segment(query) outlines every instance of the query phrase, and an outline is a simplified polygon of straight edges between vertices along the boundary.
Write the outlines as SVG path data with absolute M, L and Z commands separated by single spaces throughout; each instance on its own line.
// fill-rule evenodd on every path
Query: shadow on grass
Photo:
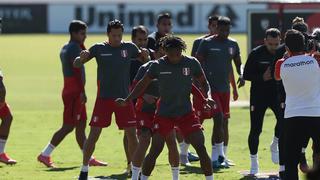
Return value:
M 261 178 L 253 176 L 245 176 L 239 179 L 240 180 L 279 180 L 281 179 L 277 176 L 274 176 L 272 175 L 268 177 L 261 177 Z
M 203 172 L 201 168 L 200 167 L 188 166 L 181 166 L 180 170 L 180 174 L 203 174 Z M 212 171 L 215 173 L 224 173 L 219 169 L 215 170 Z
M 126 180 L 128 178 L 128 174 L 127 173 L 123 173 L 121 174 L 113 174 L 109 176 L 97 176 L 93 178 L 104 180 Z
M 79 168 L 79 166 L 72 166 L 74 167 L 69 167 L 57 168 L 53 168 L 45 170 L 45 171 L 50 172 L 58 172 L 72 170 Z

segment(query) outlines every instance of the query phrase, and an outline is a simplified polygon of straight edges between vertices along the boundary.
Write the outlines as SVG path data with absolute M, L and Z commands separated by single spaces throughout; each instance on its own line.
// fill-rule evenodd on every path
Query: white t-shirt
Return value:
M 307 55 L 296 55 L 283 60 L 279 60 L 276 65 L 276 74 L 280 75 L 283 83 L 286 94 L 286 99 L 285 118 L 295 117 L 299 116 L 316 117 L 320 117 L 320 70 L 318 62 L 315 58 Z

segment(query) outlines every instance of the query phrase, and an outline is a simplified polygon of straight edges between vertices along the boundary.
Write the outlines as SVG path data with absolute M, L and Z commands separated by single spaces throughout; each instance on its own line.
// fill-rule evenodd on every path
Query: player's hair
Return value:
M 218 15 L 212 15 L 208 17 L 208 23 L 211 24 L 215 21 L 218 21 L 219 17 Z
M 166 51 L 170 49 L 180 49 L 184 51 L 185 51 L 187 47 L 185 41 L 184 41 L 179 37 L 172 35 L 168 35 L 163 37 L 162 37 L 160 41 L 162 42 L 162 46 Z
M 172 18 L 171 15 L 168 13 L 162 13 L 158 15 L 157 20 L 157 24 L 160 24 L 161 20 L 166 19 L 172 20 L 170 19 Z
M 111 21 L 110 21 L 107 26 L 107 33 L 110 33 L 111 31 L 111 29 L 117 29 L 121 28 L 121 29 L 123 33 L 124 29 L 123 25 L 120 20 L 115 19 Z
M 304 22 L 304 19 L 301 17 L 296 16 L 292 21 L 292 24 L 299 23 L 300 22 Z
M 131 34 L 131 37 L 132 39 L 136 37 L 137 33 L 149 34 L 148 33 L 148 31 L 146 27 L 141 25 L 133 27 Z
M 69 25 L 69 30 L 70 36 L 73 32 L 77 32 L 76 33 L 80 31 L 81 30 L 86 30 L 87 28 L 86 22 L 85 24 L 83 21 L 77 20 L 72 20 Z
M 290 51 L 295 52 L 300 52 L 305 51 L 305 39 L 304 35 L 300 32 L 296 30 L 292 29 L 291 29 L 287 31 L 285 35 L 285 44 L 289 49 Z
M 294 29 L 303 33 L 307 33 L 308 31 L 308 25 L 304 22 L 297 22 L 293 24 L 292 25 L 292 29 Z
M 314 29 L 313 30 L 312 35 L 313 39 L 314 39 L 319 42 L 320 42 L 320 28 L 318 27 Z
M 231 21 L 230 18 L 224 16 L 220 16 L 218 19 L 217 24 L 217 26 L 225 25 L 229 26 L 227 25 L 231 25 Z
M 270 28 L 266 30 L 265 34 L 265 38 L 269 37 L 269 36 L 273 38 L 275 38 L 280 37 L 281 33 L 280 32 L 277 28 Z

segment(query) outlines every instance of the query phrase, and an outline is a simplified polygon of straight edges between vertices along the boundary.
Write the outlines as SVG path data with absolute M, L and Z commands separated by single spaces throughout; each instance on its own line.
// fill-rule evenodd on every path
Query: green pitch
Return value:
M 0 180 L 37 179 L 45 180 L 50 179 L 73 179 L 78 175 L 82 159 L 82 155 L 75 141 L 74 133 L 70 134 L 53 153 L 52 157 L 59 169 L 48 169 L 36 161 L 37 156 L 49 141 L 55 131 L 62 125 L 62 106 L 61 93 L 63 77 L 59 57 L 59 51 L 63 44 L 68 41 L 68 35 L 0 35 L 0 43 L 1 55 L 0 66 L 5 76 L 4 80 L 7 87 L 7 101 L 11 106 L 14 115 L 14 119 L 6 150 L 10 155 L 18 161 L 18 165 L 12 166 L 0 165 Z M 236 162 L 237 166 L 216 172 L 215 179 L 233 180 L 243 178 L 238 171 L 250 169 L 249 152 L 247 142 L 247 138 L 249 130 L 249 110 L 245 108 L 232 108 L 231 112 L 230 127 L 230 143 L 228 157 Z M 122 144 L 123 132 L 118 130 L 114 122 L 111 127 L 104 130 L 97 144 L 95 154 L 96 158 L 109 162 L 109 167 L 91 167 L 89 176 L 109 176 L 114 179 L 126 179 L 125 175 L 122 174 L 126 166 L 126 162 Z M 275 122 L 274 116 L 268 110 L 265 120 L 264 129 L 260 139 L 259 157 L 261 169 L 265 171 L 278 170 L 277 166 L 272 164 L 269 149 L 269 145 L 273 136 L 273 129 Z M 88 99 L 88 117 L 90 117 L 96 94 L 96 63 L 92 61 L 86 65 L 87 75 L 87 83 L 86 88 Z M 151 179 L 171 179 L 171 173 L 167 158 L 167 152 L 166 147 L 159 158 Z M 187 180 L 204 179 L 198 162 L 189 168 L 181 167 L 181 180 Z M 211 145 L 210 141 L 212 125 L 212 121 L 208 120 L 204 122 L 207 150 L 211 156 Z M 239 42 L 243 59 L 245 61 L 247 49 L 245 35 L 234 35 L 233 37 Z M 88 35 L 86 46 L 90 47 L 93 43 L 105 40 L 107 36 L 101 35 Z M 188 47 L 186 54 L 190 54 L 192 42 L 199 35 L 180 35 L 187 41 Z M 246 87 L 239 90 L 241 100 L 248 100 L 249 82 Z M 130 36 L 125 36 L 125 40 L 130 40 Z

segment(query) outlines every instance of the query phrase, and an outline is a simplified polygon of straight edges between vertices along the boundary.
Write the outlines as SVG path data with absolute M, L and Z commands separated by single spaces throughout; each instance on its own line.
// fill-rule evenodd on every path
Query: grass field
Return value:
M 50 139 L 55 130 L 60 127 L 62 120 L 62 108 L 61 91 L 63 83 L 59 54 L 60 49 L 64 43 L 68 41 L 68 35 L 0 35 L 0 43 L 1 55 L 0 60 L 0 67 L 3 71 L 7 88 L 7 101 L 11 106 L 14 116 L 14 120 L 6 150 L 12 157 L 18 160 L 18 164 L 14 166 L 7 166 L 0 164 L 0 180 L 37 179 L 74 179 L 78 174 L 82 158 L 82 155 L 75 141 L 74 134 L 70 134 L 54 152 L 52 157 L 59 169 L 47 169 L 36 161 L 37 156 Z M 249 153 L 247 143 L 247 138 L 249 130 L 249 110 L 245 108 L 232 108 L 231 113 L 230 128 L 231 136 L 228 156 L 238 164 L 234 167 L 215 173 L 215 179 L 224 180 L 243 179 L 238 171 L 250 168 Z M 122 173 L 126 166 L 124 152 L 122 146 L 122 138 L 123 132 L 119 131 L 114 124 L 110 127 L 104 130 L 98 142 L 94 155 L 99 159 L 109 162 L 109 167 L 96 167 L 90 168 L 90 176 L 109 176 L 114 179 L 126 179 Z M 269 151 L 269 144 L 273 136 L 274 117 L 268 110 L 265 120 L 264 129 L 260 139 L 259 158 L 262 170 L 277 170 L 277 166 L 272 164 Z M 87 84 L 86 88 L 88 99 L 88 113 L 90 117 L 96 93 L 96 63 L 92 61 L 86 65 L 87 71 Z M 167 153 L 166 148 L 158 160 L 157 165 L 150 179 L 171 179 L 170 167 L 167 160 Z M 204 179 L 199 168 L 199 163 L 194 163 L 194 167 L 190 168 L 181 167 L 181 180 L 187 180 Z M 211 155 L 210 140 L 212 121 L 208 120 L 204 123 L 207 149 Z M 243 59 L 245 61 L 247 48 L 245 35 L 237 35 L 233 36 L 239 42 Z M 89 35 L 85 44 L 89 48 L 93 43 L 105 40 L 105 35 Z M 187 41 L 189 53 L 193 40 L 199 35 L 180 35 Z M 240 90 L 240 99 L 244 100 L 248 99 L 249 82 L 244 89 Z M 128 35 L 124 39 L 129 40 Z

